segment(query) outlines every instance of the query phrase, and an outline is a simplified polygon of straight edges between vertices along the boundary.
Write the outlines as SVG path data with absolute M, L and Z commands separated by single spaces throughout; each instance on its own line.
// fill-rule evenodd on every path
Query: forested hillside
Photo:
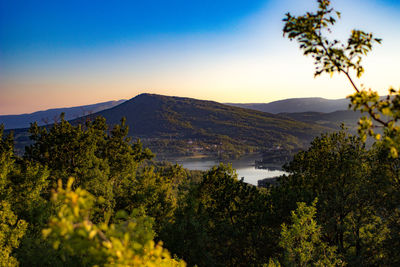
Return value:
M 363 115 L 359 112 L 355 112 L 351 110 L 339 110 L 341 111 L 329 112 L 331 113 L 311 112 L 287 113 L 280 113 L 279 115 L 293 119 L 299 121 L 313 123 L 323 126 L 338 130 L 342 124 L 355 132 L 358 122 Z
M 111 109 L 96 113 L 92 117 L 100 115 L 106 118 L 108 122 L 113 124 L 118 123 L 121 117 L 126 117 L 126 122 L 130 127 L 130 135 L 139 138 L 157 153 L 167 152 L 184 155 L 189 153 L 195 148 L 203 152 L 216 155 L 221 153 L 234 156 L 258 150 L 265 147 L 270 147 L 279 145 L 290 148 L 305 148 L 313 138 L 323 132 L 331 131 L 330 128 L 311 123 L 305 123 L 267 113 L 224 105 L 216 102 L 177 97 L 170 97 L 159 95 L 141 94 L 122 104 Z
M 348 99 L 338 99 L 334 100 L 315 97 L 311 98 L 293 98 L 275 101 L 268 103 L 226 103 L 229 105 L 261 111 L 275 114 L 282 113 L 316 112 L 328 113 L 340 110 L 347 110 L 350 103 Z
M 202 155 L 217 158 L 235 158 L 250 153 L 258 152 L 276 147 L 283 149 L 292 150 L 304 149 L 315 136 L 338 129 L 337 125 L 322 125 L 309 121 L 304 122 L 285 116 L 278 115 L 225 105 L 215 102 L 179 97 L 173 97 L 150 94 L 142 94 L 112 108 L 72 120 L 71 123 L 75 125 L 89 120 L 93 120 L 98 116 L 104 117 L 110 125 L 119 123 L 122 117 L 126 118 L 126 123 L 130 128 L 128 135 L 134 138 L 140 138 L 144 144 L 157 153 L 159 158 L 178 156 Z M 28 129 L 14 129 L 17 150 L 22 153 L 25 146 L 29 144 Z

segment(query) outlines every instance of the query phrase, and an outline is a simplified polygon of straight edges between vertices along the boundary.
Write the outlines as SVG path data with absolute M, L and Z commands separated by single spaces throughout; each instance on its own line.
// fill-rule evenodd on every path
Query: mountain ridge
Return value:
M 332 129 L 317 124 L 301 122 L 288 117 L 237 107 L 222 104 L 214 101 L 193 99 L 185 97 L 167 96 L 152 94 L 141 94 L 115 107 L 90 115 L 83 119 L 93 118 L 99 115 L 104 116 L 109 124 L 119 123 L 122 116 L 126 117 L 126 122 L 130 127 L 130 136 L 144 139 L 150 147 L 159 152 L 162 145 L 171 151 L 174 146 L 178 151 L 183 147 L 189 149 L 187 143 L 195 140 L 196 147 L 200 147 L 204 150 L 211 146 L 221 146 L 221 151 L 233 150 L 250 151 L 265 147 L 271 147 L 278 144 L 282 146 L 293 148 L 305 147 L 315 136 Z
M 265 149 L 283 148 L 290 151 L 306 148 L 314 137 L 322 133 L 336 130 L 340 124 L 324 113 L 312 113 L 310 118 L 308 113 L 291 114 L 293 113 L 275 114 L 263 112 L 246 108 L 231 106 L 208 100 L 200 100 L 186 97 L 168 96 L 153 94 L 140 94 L 113 107 L 79 118 L 71 120 L 71 124 L 79 124 L 99 116 L 105 117 L 108 124 L 112 125 L 120 123 L 122 117 L 126 117 L 126 122 L 129 127 L 129 136 L 141 139 L 145 145 L 158 154 L 181 156 L 186 156 L 198 154 L 205 154 L 213 156 L 226 156 L 230 158 L 254 152 L 259 152 Z M 29 144 L 27 129 L 16 129 L 17 142 L 21 141 Z M 317 120 L 322 116 L 324 120 Z
M 81 106 L 62 108 L 58 108 L 36 111 L 36 112 L 20 114 L 0 115 L 0 125 L 2 122 L 5 126 L 5 129 L 12 129 L 25 128 L 29 127 L 30 123 L 35 121 L 40 125 L 44 125 L 50 123 L 59 118 L 59 115 L 63 112 L 67 120 L 70 120 L 85 116 L 89 113 L 94 113 L 117 106 L 128 100 L 122 99 L 124 100 L 115 100 Z M 347 110 L 349 101 L 346 99 L 337 99 L 335 100 L 318 97 L 310 97 L 308 98 L 292 98 L 275 101 L 267 103 L 223 103 L 221 104 L 251 109 L 274 114 L 285 113 L 290 113 L 319 112 L 328 113 L 340 110 Z M 201 100 L 205 101 L 216 102 L 209 100 Z
M 265 103 L 225 103 L 225 104 L 239 107 L 248 108 L 256 110 L 275 114 L 282 113 L 314 112 L 319 112 L 328 113 L 340 110 L 347 110 L 350 102 L 349 99 L 344 98 L 342 99 L 327 99 L 319 97 L 311 97 L 307 98 L 292 98 L 286 99 Z
M 31 122 L 37 122 L 40 126 L 48 124 L 53 122 L 58 119 L 61 113 L 65 113 L 65 119 L 70 120 L 87 115 L 89 113 L 95 113 L 102 110 L 106 109 L 111 108 L 122 103 L 127 100 L 124 99 L 120 100 L 115 100 L 103 102 L 87 105 L 70 107 L 62 108 L 56 108 L 38 111 L 30 113 L 19 114 L 13 115 L 0 115 L 0 124 L 4 124 L 5 129 L 12 129 L 25 128 L 29 127 Z

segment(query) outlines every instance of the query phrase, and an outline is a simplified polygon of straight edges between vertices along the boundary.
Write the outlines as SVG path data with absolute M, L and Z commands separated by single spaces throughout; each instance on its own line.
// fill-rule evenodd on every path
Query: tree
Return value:
M 275 240 L 271 238 L 268 224 L 270 217 L 270 210 L 268 193 L 237 179 L 237 175 L 230 166 L 221 165 L 214 167 L 205 174 L 201 182 L 193 187 L 180 204 L 175 216 L 175 221 L 166 231 L 163 237 L 167 248 L 172 252 L 183 258 L 190 264 L 202 266 L 236 266 L 259 265 L 267 261 L 274 251 Z
M 0 195 L 1 199 L 6 199 L 10 193 L 9 190 L 10 190 L 8 186 L 9 182 L 7 178 L 9 173 L 11 172 L 14 167 L 14 160 L 15 162 L 13 148 L 14 147 L 13 142 L 13 136 L 10 134 L 4 138 L 4 126 L 0 124 Z
M 152 220 L 145 216 L 136 214 L 136 216 L 128 216 L 124 211 L 117 214 L 118 223 L 114 224 L 110 224 L 104 223 L 96 224 L 90 221 L 90 211 L 95 201 L 95 197 L 82 188 L 72 189 L 73 179 L 70 179 L 64 190 L 60 179 L 57 191 L 53 191 L 52 200 L 58 208 L 58 213 L 50 218 L 49 227 L 43 230 L 43 235 L 52 241 L 54 249 L 61 249 L 64 260 L 71 256 L 79 257 L 81 264 L 95 266 L 186 266 L 183 261 L 172 259 L 169 254 L 169 252 L 162 247 L 162 243 L 157 244 L 153 241 L 154 233 L 151 228 L 152 226 Z
M 145 160 L 153 157 L 151 151 L 143 148 L 140 141 L 134 142 L 128 137 L 128 127 L 122 118 L 120 125 L 115 125 L 108 134 L 108 127 L 104 118 L 98 117 L 84 125 L 73 125 L 66 121 L 62 114 L 60 122 L 55 124 L 49 129 L 38 127 L 36 123 L 31 126 L 30 131 L 34 144 L 26 148 L 24 159 L 47 166 L 50 171 L 50 186 L 55 188 L 57 179 L 62 179 L 64 183 L 71 177 L 76 177 L 75 186 L 83 188 L 99 198 L 94 211 L 96 215 L 95 221 L 108 220 L 113 216 L 115 208 L 120 209 L 126 208 L 125 189 L 133 187 L 136 181 L 136 172 L 139 165 Z
M 17 216 L 12 211 L 10 205 L 7 201 L 1 201 L 0 204 L 0 266 L 5 267 L 14 266 L 18 266 L 19 264 L 16 258 L 12 256 L 13 250 L 18 247 L 21 239 L 24 235 L 27 227 L 27 223 L 23 220 L 18 220 Z
M 188 177 L 177 166 L 163 167 L 146 166 L 145 162 L 154 156 L 149 149 L 143 147 L 140 141 L 134 142 L 128 136 L 128 127 L 123 119 L 109 131 L 104 118 L 99 117 L 82 125 L 73 125 L 61 117 L 61 121 L 48 128 L 40 128 L 34 123 L 30 129 L 34 143 L 27 148 L 23 159 L 18 160 L 20 167 L 16 168 L 8 177 L 19 194 L 15 203 L 32 203 L 32 193 L 36 192 L 43 204 L 42 209 L 21 209 L 20 215 L 31 214 L 28 221 L 32 223 L 32 227 L 22 243 L 22 248 L 18 252 L 24 263 L 39 264 L 37 255 L 46 254 L 40 258 L 48 260 L 43 265 L 55 265 L 62 255 L 61 250 L 49 251 L 49 241 L 42 241 L 40 232 L 43 226 L 43 222 L 48 222 L 50 216 L 56 212 L 54 205 L 49 202 L 51 189 L 57 186 L 56 180 L 61 179 L 64 183 L 71 177 L 77 177 L 73 187 L 84 189 L 94 196 L 94 201 L 89 218 L 93 223 L 114 223 L 118 222 L 117 211 L 122 210 L 128 214 L 140 209 L 153 219 L 152 228 L 156 231 L 157 239 L 162 227 L 173 220 L 177 199 L 178 189 L 183 180 Z M 70 255 L 64 264 L 74 265 L 80 259 Z
M 373 152 L 366 150 L 361 139 L 341 131 L 341 132 L 323 135 L 315 139 L 308 150 L 296 154 L 292 162 L 283 168 L 290 174 L 279 179 L 280 186 L 273 188 L 272 193 L 277 216 L 287 222 L 288 210 L 295 210 L 295 203 L 299 201 L 309 203 L 318 197 L 317 211 L 317 220 L 324 230 L 323 237 L 329 244 L 337 247 L 337 252 L 345 257 L 347 264 L 375 264 L 381 260 L 385 253 L 383 246 L 388 237 L 387 221 L 381 212 L 383 199 L 387 199 L 388 188 L 383 185 L 378 177 L 374 176 L 372 171 L 376 163 L 372 159 Z M 374 251 L 373 257 L 371 257 L 371 251 Z M 375 193 L 371 197 L 371 192 Z
M 3 125 L 0 125 L 0 266 L 18 266 L 19 263 L 13 255 L 15 253 L 15 249 L 19 246 L 21 239 L 25 234 L 27 226 L 26 221 L 18 219 L 17 215 L 12 211 L 10 203 L 13 199 L 12 195 L 13 191 L 9 178 L 9 174 L 15 169 L 14 163 L 15 163 L 13 148 L 13 138 L 11 134 L 3 138 Z
M 297 40 L 305 55 L 310 55 L 314 58 L 316 66 L 315 77 L 324 73 L 328 73 L 332 75 L 335 73 L 341 73 L 345 75 L 356 92 L 349 97 L 351 101 L 351 105 L 353 109 L 368 113 L 369 117 L 364 116 L 359 122 L 359 132 L 364 141 L 368 134 L 375 137 L 377 140 L 381 140 L 381 135 L 375 132 L 374 128 L 378 126 L 383 128 L 384 135 L 382 142 L 390 148 L 391 157 L 397 158 L 400 147 L 400 127 L 397 122 L 400 120 L 400 97 L 399 92 L 392 88 L 389 89 L 389 95 L 384 99 L 380 99 L 378 93 L 371 90 L 367 90 L 362 86 L 358 86 L 352 77 L 353 72 L 357 78 L 361 77 L 364 71 L 362 64 L 362 60 L 372 49 L 374 43 L 381 43 L 381 39 L 374 37 L 372 33 L 367 33 L 360 30 L 352 30 L 351 34 L 346 43 L 336 40 L 330 41 L 326 33 L 331 32 L 333 26 L 340 17 L 340 13 L 331 8 L 329 0 L 318 0 L 319 7 L 316 13 L 308 12 L 302 16 L 293 16 L 288 12 L 284 20 L 285 24 L 283 31 L 285 36 L 292 40 Z M 387 118 L 382 118 L 383 114 Z
M 340 17 L 340 13 L 331 8 L 329 0 L 318 0 L 319 7 L 316 13 L 309 12 L 302 16 L 292 16 L 289 12 L 284 20 L 285 24 L 283 31 L 285 36 L 298 42 L 305 55 L 310 55 L 314 58 L 316 66 L 315 76 L 325 73 L 333 74 L 340 73 L 345 75 L 356 92 L 349 97 L 352 109 L 368 113 L 368 117 L 364 116 L 359 122 L 359 135 L 364 142 L 368 134 L 374 136 L 376 142 L 369 158 L 371 171 L 367 182 L 371 187 L 365 191 L 365 195 L 375 195 L 365 202 L 361 199 L 355 203 L 359 208 L 370 202 L 375 208 L 360 211 L 361 217 L 353 217 L 359 225 L 365 224 L 360 228 L 356 226 L 354 235 L 358 252 L 362 254 L 362 259 L 370 264 L 381 264 L 398 265 L 400 261 L 397 253 L 400 233 L 399 224 L 400 213 L 398 208 L 400 203 L 399 194 L 399 184 L 400 176 L 399 169 L 400 127 L 398 122 L 400 118 L 400 97 L 399 92 L 392 88 L 389 89 L 389 95 L 385 98 L 379 97 L 378 93 L 357 84 L 354 75 L 358 78 L 363 74 L 364 69 L 361 63 L 363 58 L 370 52 L 375 43 L 381 43 L 381 39 L 375 38 L 372 34 L 359 30 L 353 30 L 347 42 L 336 40 L 331 41 L 328 37 L 336 21 Z M 375 128 L 382 128 L 383 137 L 375 131 Z M 385 249 L 381 250 L 384 243 Z
M 386 235 L 386 239 L 377 243 L 375 239 L 370 241 L 368 247 L 371 251 L 368 253 L 372 256 L 379 255 L 375 248 L 382 245 L 382 241 L 385 248 L 385 255 L 381 255 L 381 262 L 387 265 L 398 266 L 400 263 L 400 256 L 397 249 L 400 247 L 400 212 L 399 208 L 400 198 L 400 158 L 394 159 L 387 156 L 390 155 L 390 148 L 380 143 L 374 145 L 373 152 L 370 159 L 373 164 L 372 173 L 372 177 L 374 177 L 375 189 L 373 194 L 378 201 L 377 203 L 379 218 L 386 222 L 389 231 Z
M 315 220 L 316 210 L 316 204 L 317 200 L 314 200 L 311 206 L 307 206 L 304 202 L 297 203 L 297 209 L 291 212 L 291 218 L 292 224 L 288 226 L 286 224 L 282 224 L 281 238 L 279 245 L 284 249 L 284 254 L 283 258 L 284 266 L 343 266 L 345 265 L 336 254 L 336 248 L 330 246 L 326 243 L 322 241 L 322 230 Z M 280 266 L 275 262 L 270 260 L 269 266 Z

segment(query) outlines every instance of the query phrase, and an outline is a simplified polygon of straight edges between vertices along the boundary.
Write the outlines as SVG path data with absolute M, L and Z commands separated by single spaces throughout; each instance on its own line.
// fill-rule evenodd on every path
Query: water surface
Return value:
M 260 156 L 248 156 L 235 160 L 225 161 L 222 163 L 231 163 L 233 167 L 236 171 L 240 180 L 243 176 L 245 182 L 255 185 L 257 185 L 257 181 L 266 178 L 270 178 L 278 176 L 285 174 L 285 172 L 281 170 L 257 169 L 255 167 L 255 160 L 260 160 Z M 208 170 L 214 166 L 219 164 L 221 161 L 211 159 L 191 158 L 180 158 L 178 159 L 169 160 L 170 162 L 177 163 L 190 170 L 200 170 L 204 171 Z

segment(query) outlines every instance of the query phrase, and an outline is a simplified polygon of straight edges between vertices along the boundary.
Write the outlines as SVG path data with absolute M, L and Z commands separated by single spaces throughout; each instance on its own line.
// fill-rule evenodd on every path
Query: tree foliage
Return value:
M 12 172 L 14 167 L 13 148 L 13 139 L 11 134 L 3 138 L 3 124 L 0 127 L 0 266 L 18 266 L 19 264 L 18 260 L 12 255 L 19 246 L 21 239 L 24 235 L 27 227 L 26 221 L 18 219 L 17 215 L 12 211 L 10 201 L 12 201 L 12 187 L 10 186 L 10 182 L 7 178 L 10 172 Z
M 9 266 L 18 266 L 18 262 L 16 258 L 12 256 L 13 250 L 19 246 L 21 238 L 24 236 L 27 226 L 26 221 L 22 220 L 18 220 L 17 216 L 12 212 L 10 205 L 7 201 L 1 201 L 0 204 L 0 266 L 8 267 Z
M 266 262 L 270 255 L 272 245 L 267 244 L 271 239 L 269 234 L 268 223 L 269 218 L 268 193 L 238 180 L 236 175 L 230 166 L 219 165 L 214 167 L 205 174 L 201 182 L 192 188 L 178 209 L 175 221 L 168 230 L 164 239 L 166 245 L 170 250 L 183 258 L 190 264 L 197 264 L 201 266 L 242 266 L 250 264 L 256 265 Z
M 291 212 L 291 219 L 292 223 L 289 227 L 285 223 L 282 226 L 280 246 L 284 249 L 284 260 L 285 266 L 344 266 L 344 263 L 340 260 L 336 254 L 336 247 L 332 247 L 322 240 L 322 230 L 315 220 L 316 212 L 316 204 L 317 200 L 315 200 L 310 207 L 303 202 L 297 204 L 297 209 Z
M 115 236 L 128 231 L 131 235 L 141 231 L 141 227 L 154 228 L 157 232 L 147 231 L 147 239 L 156 240 L 162 226 L 172 221 L 180 185 L 190 176 L 178 166 L 143 166 L 144 162 L 153 156 L 150 150 L 143 148 L 140 141 L 134 142 L 127 137 L 128 129 L 123 120 L 109 131 L 104 119 L 98 118 L 83 125 L 72 125 L 63 119 L 49 128 L 40 128 L 34 123 L 30 129 L 34 143 L 27 148 L 23 158 L 14 155 L 12 134 L 3 138 L 1 130 L 0 149 L 1 198 L 5 223 L 7 217 L 7 231 L 4 225 L 1 233 L 9 237 L 16 226 L 16 221 L 25 223 L 17 238 L 10 244 L 4 243 L 6 253 L 17 256 L 19 262 L 25 266 L 47 266 L 91 264 L 90 260 L 84 263 L 79 252 L 84 250 L 76 243 L 72 242 L 69 247 L 69 253 L 64 253 L 68 250 L 53 250 L 50 239 L 43 240 L 41 232 L 51 218 L 61 214 L 60 207 L 65 207 L 68 203 L 50 202 L 52 188 L 57 188 L 56 178 L 66 182 L 71 176 L 78 177 L 72 187 L 81 189 L 91 207 L 83 210 L 87 213 L 87 219 L 97 225 L 110 225 L 110 231 L 118 231 Z M 153 217 L 137 217 L 135 223 L 121 224 L 121 214 L 132 214 L 138 210 Z M 154 245 L 151 253 L 165 255 L 158 245 Z M 150 246 L 151 242 L 146 242 L 146 246 Z M 68 202 L 66 197 L 61 200 Z
M 330 5 L 330 0 L 318 0 L 318 9 L 315 13 L 309 12 L 302 16 L 293 16 L 288 12 L 284 20 L 285 24 L 283 32 L 290 40 L 296 40 L 299 44 L 305 55 L 310 55 L 314 58 L 316 66 L 315 76 L 325 73 L 333 74 L 336 73 L 341 73 L 346 76 L 356 92 L 349 96 L 351 103 L 353 109 L 368 113 L 370 117 L 364 116 L 359 122 L 359 132 L 364 141 L 368 134 L 375 137 L 379 141 L 382 136 L 373 129 L 378 126 L 383 128 L 384 136 L 382 140 L 384 144 L 390 148 L 391 156 L 397 159 L 400 146 L 400 128 L 397 123 L 400 118 L 400 101 L 399 92 L 392 88 L 389 89 L 389 95 L 385 98 L 381 99 L 376 91 L 368 90 L 362 86 L 358 86 L 352 77 L 353 73 L 359 79 L 365 71 L 362 65 L 362 60 L 372 49 L 374 43 L 381 43 L 381 39 L 375 38 L 373 34 L 353 29 L 346 43 L 336 39 L 330 41 L 328 34 L 332 32 L 332 27 L 340 16 L 340 12 L 335 11 Z
M 95 266 L 99 265 L 104 266 L 185 266 L 184 262 L 175 260 L 171 258 L 167 250 L 163 249 L 161 243 L 156 245 L 153 240 L 154 236 L 152 229 L 152 220 L 145 216 L 127 216 L 125 212 L 120 212 L 117 216 L 118 223 L 109 225 L 105 223 L 95 224 L 90 221 L 90 210 L 93 206 L 94 198 L 90 193 L 80 188 L 72 190 L 73 179 L 70 179 L 65 189 L 62 187 L 61 179 L 58 188 L 52 195 L 52 200 L 58 207 L 57 215 L 50 217 L 49 228 L 43 230 L 44 236 L 51 239 L 55 249 L 62 249 L 64 258 L 70 255 L 79 257 L 85 265 Z
M 375 150 L 368 151 L 359 137 L 352 136 L 342 131 L 337 133 L 323 135 L 313 141 L 310 148 L 306 151 L 298 153 L 285 169 L 289 174 L 280 178 L 280 186 L 273 189 L 273 193 L 278 213 L 281 217 L 288 217 L 287 211 L 295 209 L 295 203 L 300 200 L 310 204 L 314 199 L 318 198 L 316 218 L 324 230 L 324 239 L 331 245 L 337 247 L 337 252 L 344 257 L 347 263 L 375 264 L 381 261 L 385 254 L 384 243 L 387 239 L 389 230 L 386 219 L 383 215 L 382 210 L 388 207 L 387 211 L 393 209 L 387 206 L 389 200 L 388 193 L 393 189 L 388 184 L 388 180 L 384 181 L 381 176 L 375 176 L 380 167 L 376 165 Z M 371 198 L 371 192 L 374 192 L 375 196 Z

